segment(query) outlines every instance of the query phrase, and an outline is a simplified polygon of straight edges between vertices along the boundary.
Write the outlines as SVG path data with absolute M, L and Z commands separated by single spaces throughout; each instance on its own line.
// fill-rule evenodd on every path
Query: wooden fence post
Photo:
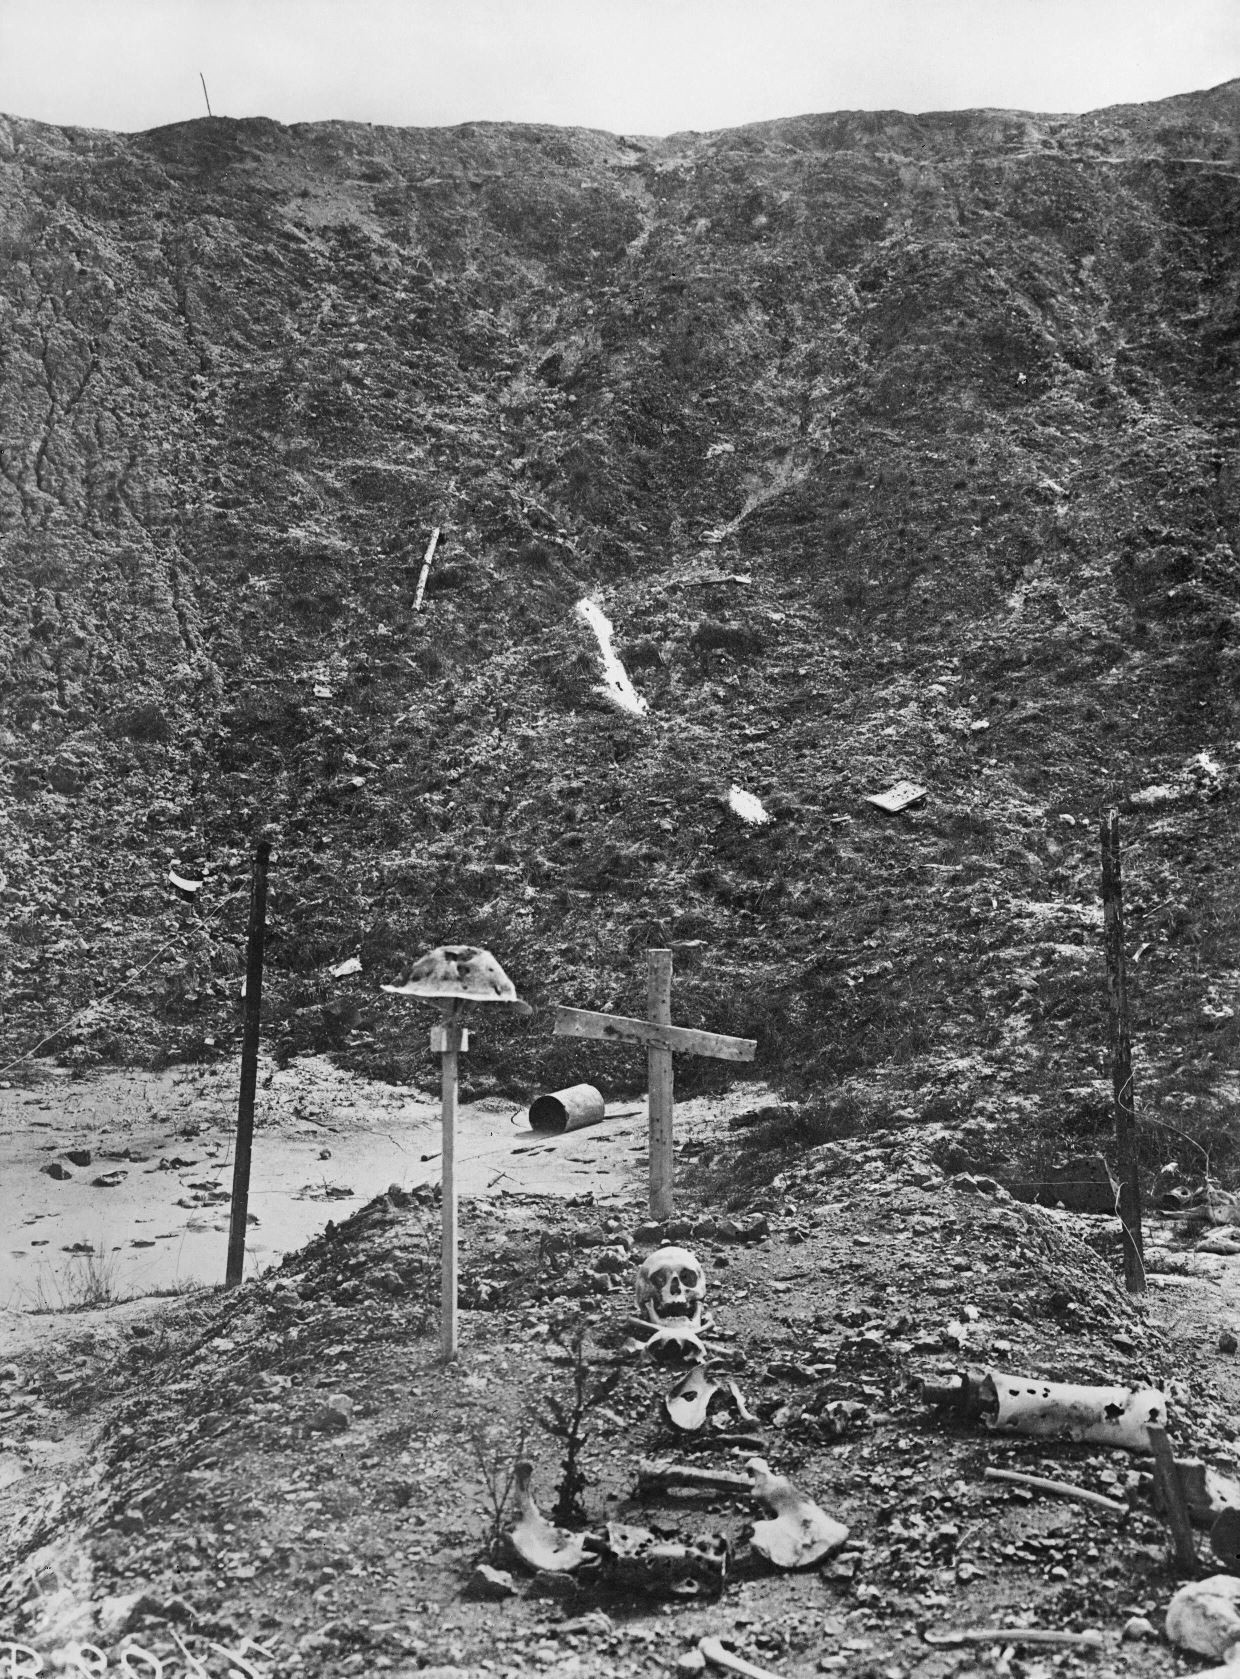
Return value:
M 257 847 L 253 867 L 252 891 L 248 934 L 244 1021 L 237 1128 L 225 1283 L 229 1288 L 242 1282 L 248 1214 L 248 1198 L 251 1162 L 263 968 L 269 841 L 261 840 Z
M 1102 889 L 1107 980 L 1111 1030 L 1111 1058 L 1118 1161 L 1120 1174 L 1119 1207 L 1126 1287 L 1131 1294 L 1145 1292 L 1141 1201 L 1127 993 L 1125 974 L 1121 866 L 1118 810 L 1107 810 L 1101 823 Z

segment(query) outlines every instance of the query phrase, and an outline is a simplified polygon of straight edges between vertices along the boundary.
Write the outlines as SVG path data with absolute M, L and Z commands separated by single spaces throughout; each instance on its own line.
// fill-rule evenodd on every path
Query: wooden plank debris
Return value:
M 914 782 L 904 780 L 896 783 L 885 791 L 875 794 L 863 795 L 866 801 L 889 813 L 896 813 L 916 805 L 923 801 L 927 795 L 927 788 Z
M 415 594 L 414 611 L 420 611 L 431 566 L 440 535 L 440 527 L 433 528 L 425 554 Z

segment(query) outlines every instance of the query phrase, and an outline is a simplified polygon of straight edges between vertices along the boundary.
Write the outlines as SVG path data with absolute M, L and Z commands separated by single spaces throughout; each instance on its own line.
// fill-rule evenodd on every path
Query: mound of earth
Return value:
M 270 1273 L 228 1294 L 202 1294 L 7 1368 L 6 1456 L 23 1458 L 25 1475 L 0 1493 L 12 1516 L 15 1565 L 4 1580 L 4 1633 L 42 1651 L 73 1638 L 95 1640 L 114 1657 L 134 1644 L 171 1664 L 236 1652 L 266 1673 L 639 1674 L 666 1671 L 708 1635 L 781 1675 L 973 1672 L 974 1654 L 927 1644 L 926 1632 L 996 1626 L 1100 1631 L 1104 1654 L 1024 1651 L 1023 1671 L 1167 1672 L 1156 1632 L 1120 1647 L 1131 1617 L 1160 1618 L 1177 1580 L 1149 1493 L 1148 1460 L 1122 1450 L 997 1433 L 926 1403 L 919 1388 L 975 1364 L 1060 1380 L 1163 1388 L 1177 1454 L 1224 1462 L 1234 1437 L 1227 1387 L 1186 1365 L 1173 1314 L 1132 1301 L 1082 1236 L 1101 1223 L 1015 1203 L 998 1186 L 944 1177 L 927 1147 L 895 1136 L 811 1150 L 780 1184 L 730 1220 L 689 1195 L 683 1217 L 661 1233 L 634 1206 L 609 1212 L 537 1196 L 480 1198 L 465 1209 L 460 1360 L 444 1368 L 437 1348 L 438 1220 L 433 1195 L 380 1197 Z M 652 1597 L 516 1566 L 502 1536 L 513 1520 L 512 1465 L 528 1456 L 544 1513 L 564 1483 L 564 1429 L 578 1373 L 592 1397 L 581 1426 L 585 1527 L 639 1523 L 667 1540 L 722 1534 L 731 1550 L 722 1596 Z M 749 1417 L 735 1445 L 708 1424 L 704 1440 L 672 1430 L 661 1402 L 675 1376 L 625 1349 L 634 1263 L 665 1232 L 691 1244 L 706 1266 L 714 1371 L 735 1381 Z M 760 1454 L 850 1529 L 845 1546 L 809 1572 L 774 1572 L 746 1543 L 757 1510 L 737 1491 L 637 1494 L 639 1465 L 648 1458 L 736 1470 Z M 983 1477 L 992 1466 L 1034 1474 L 1118 1500 L 1122 1514 Z

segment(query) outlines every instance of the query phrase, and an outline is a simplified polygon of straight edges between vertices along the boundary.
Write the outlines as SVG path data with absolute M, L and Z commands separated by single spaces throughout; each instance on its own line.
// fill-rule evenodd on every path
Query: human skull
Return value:
M 693 1253 L 681 1247 L 665 1245 L 652 1252 L 638 1268 L 635 1286 L 638 1313 L 656 1326 L 665 1327 L 677 1321 L 697 1328 L 702 1322 L 706 1283 L 703 1267 Z

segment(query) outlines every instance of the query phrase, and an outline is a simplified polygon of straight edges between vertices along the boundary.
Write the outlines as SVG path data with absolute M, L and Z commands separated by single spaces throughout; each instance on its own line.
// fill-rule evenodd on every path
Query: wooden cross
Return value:
M 666 1218 L 673 1213 L 673 1051 L 680 1051 L 738 1062 L 754 1060 L 757 1041 L 671 1025 L 672 951 L 651 949 L 647 951 L 647 1018 L 639 1019 L 557 1006 L 554 1030 L 559 1035 L 608 1041 L 646 1044 L 648 1055 L 649 1127 L 649 1209 L 653 1218 Z

